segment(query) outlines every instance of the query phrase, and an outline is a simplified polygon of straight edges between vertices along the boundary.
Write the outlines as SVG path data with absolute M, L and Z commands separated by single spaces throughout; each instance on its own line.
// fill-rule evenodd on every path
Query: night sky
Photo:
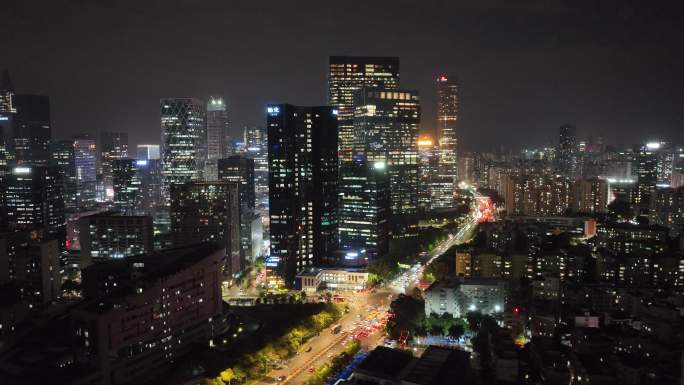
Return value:
M 435 123 L 435 99 L 434 80 L 441 71 L 458 77 L 461 85 L 462 113 L 459 131 L 462 150 L 488 150 L 498 146 L 536 145 L 556 140 L 558 125 L 574 122 L 581 137 L 603 134 L 609 143 L 628 144 L 658 137 L 684 143 L 684 14 L 681 1 L 591 0 L 570 1 L 538 0 L 416 1 L 412 0 L 344 1 L 124 0 L 0 0 L 0 67 L 9 69 L 17 93 L 46 93 L 51 97 L 54 137 L 61 138 L 80 132 L 96 133 L 108 130 L 129 131 L 131 146 L 143 142 L 159 143 L 160 137 L 158 102 L 160 97 L 225 95 L 236 134 L 245 125 L 263 125 L 265 104 L 270 101 L 310 105 L 326 104 L 326 70 L 329 55 L 400 56 L 402 88 L 418 89 L 422 96 L 423 130 L 431 130 Z

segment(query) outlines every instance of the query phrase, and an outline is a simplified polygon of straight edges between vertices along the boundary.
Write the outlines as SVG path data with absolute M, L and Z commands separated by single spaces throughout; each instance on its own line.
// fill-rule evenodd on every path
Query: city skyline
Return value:
M 459 82 L 463 103 L 459 120 L 462 150 L 492 150 L 504 143 L 515 150 L 525 143 L 552 143 L 558 125 L 569 123 L 577 127 L 579 138 L 597 132 L 609 142 L 624 146 L 641 141 L 640 133 L 647 128 L 651 138 L 682 142 L 682 113 L 678 107 L 684 99 L 679 71 L 683 58 L 676 39 L 683 27 L 676 22 L 677 7 L 635 4 L 595 7 L 591 5 L 527 2 L 515 7 L 494 0 L 489 6 L 426 4 L 423 12 L 413 13 L 411 0 L 392 8 L 390 16 L 341 38 L 341 25 L 356 16 L 369 21 L 382 13 L 388 3 L 376 1 L 360 16 L 347 7 L 333 14 L 320 5 L 311 5 L 300 17 L 316 20 L 317 36 L 304 35 L 302 28 L 283 24 L 276 18 L 284 5 L 273 3 L 262 12 L 264 26 L 244 24 L 263 11 L 247 4 L 231 8 L 209 0 L 204 7 L 136 5 L 129 9 L 124 2 L 109 6 L 97 5 L 53 8 L 35 1 L 9 5 L 8 20 L 0 29 L 23 31 L 25 24 L 57 31 L 43 41 L 36 41 L 27 34 L 0 33 L 0 41 L 10 53 L 0 66 L 9 69 L 16 93 L 35 93 L 51 96 L 54 138 L 65 138 L 85 130 L 96 137 L 102 131 L 129 132 L 131 144 L 158 143 L 156 103 L 163 97 L 195 97 L 207 102 L 211 95 L 224 95 L 231 116 L 233 137 L 238 137 L 243 126 L 265 125 L 264 106 L 269 103 L 293 103 L 303 105 L 325 104 L 326 63 L 331 55 L 395 55 L 402 60 L 402 85 L 421 92 L 425 119 L 420 123 L 423 132 L 436 130 L 434 79 L 441 73 L 452 74 Z M 169 63 L 169 46 L 186 40 L 198 43 L 208 54 Z M 186 13 L 216 22 L 203 23 L 192 37 L 182 37 L 168 23 L 180 20 L 179 31 L 190 22 L 179 18 Z M 296 64 L 285 62 L 282 68 L 261 59 L 260 50 L 270 47 L 275 55 L 300 57 Z M 308 50 L 273 47 L 275 38 L 303 38 Z M 389 34 L 367 43 L 361 36 L 382 29 L 390 30 L 395 23 L 409 27 L 398 29 L 398 40 Z M 28 44 L 51 57 L 43 61 L 29 60 Z M 511 129 L 519 134 L 510 141 L 497 140 Z M 107 50 L 93 40 L 94 35 L 111 44 Z M 142 48 L 159 41 L 162 46 L 148 52 Z M 224 40 L 226 53 L 214 48 L 214 43 Z M 261 34 L 243 34 L 257 26 L 264 29 Z M 83 58 L 82 46 L 88 47 L 92 55 Z M 78 28 L 93 29 L 89 34 L 77 33 Z M 71 25 L 56 29 L 60 19 Z M 194 76 L 183 76 L 184 71 L 195 69 Z M 478 26 L 468 20 L 478 16 Z M 152 15 L 160 16 L 149 22 L 146 16 Z M 577 35 L 573 25 L 584 31 Z M 172 35 L 163 39 L 165 29 Z M 133 38 L 136 44 L 123 44 Z
M 491 0 L 468 3 L 431 0 L 377 0 L 370 2 L 160 0 L 103 2 L 22 0 L 0 10 L 0 74 L 0 382 L 4 385 L 86 385 L 439 385 L 684 384 L 684 49 L 684 10 L 671 1 Z

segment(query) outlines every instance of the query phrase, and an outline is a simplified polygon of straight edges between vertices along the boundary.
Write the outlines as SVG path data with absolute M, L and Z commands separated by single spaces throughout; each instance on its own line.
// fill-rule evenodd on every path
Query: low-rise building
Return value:
M 461 317 L 470 311 L 477 311 L 483 314 L 497 313 L 503 311 L 508 293 L 506 282 L 498 279 L 474 278 L 463 278 L 461 279 L 437 281 L 425 291 L 425 312 L 428 316 L 434 313 L 440 315 L 447 313 L 455 317 Z
M 368 287 L 368 273 L 365 269 L 357 268 L 311 268 L 301 271 L 297 276 L 297 287 L 301 290 L 307 292 L 315 292 L 321 290 L 339 290 L 343 291 L 350 290 L 362 290 Z
M 381 346 L 374 349 L 354 371 L 351 377 L 346 383 L 353 385 L 435 385 L 440 384 L 463 385 L 477 383 L 476 375 L 470 366 L 470 354 L 464 351 L 433 346 L 428 347 L 419 358 L 406 351 Z

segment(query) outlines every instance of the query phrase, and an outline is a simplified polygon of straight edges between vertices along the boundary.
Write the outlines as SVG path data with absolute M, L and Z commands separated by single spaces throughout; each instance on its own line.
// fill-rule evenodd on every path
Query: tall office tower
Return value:
M 419 176 L 419 185 L 422 187 L 418 189 L 418 205 L 421 210 L 429 210 L 433 208 L 433 204 L 439 200 L 441 188 L 439 174 L 439 147 L 435 145 L 432 139 L 427 136 L 418 140 Z M 453 183 L 449 184 L 453 187 Z M 453 198 L 453 191 L 451 195 Z M 438 199 L 433 201 L 436 197 Z
M 390 90 L 395 90 L 399 88 L 399 57 L 363 57 L 341 56 L 331 56 L 329 60 L 328 85 L 328 104 L 337 110 L 339 139 L 339 158 L 340 162 L 352 160 L 352 151 L 354 144 L 354 92 L 363 87 Z
M 207 345 L 218 333 L 222 311 L 221 288 L 221 265 L 226 251 L 210 244 L 204 244 L 165 250 L 158 253 L 113 260 L 93 265 L 83 271 L 83 293 L 87 300 L 72 310 L 73 344 L 76 362 L 89 362 L 88 370 L 70 371 L 69 380 L 78 383 L 94 382 L 112 385 L 143 384 L 153 381 L 173 363 L 199 345 Z M 142 327 L 142 317 L 146 321 Z
M 14 96 L 14 105 L 16 108 L 13 125 L 14 135 L 14 159 L 17 164 L 47 165 L 49 160 L 49 144 L 51 137 L 50 112 L 49 97 L 40 95 L 20 95 L 18 94 Z
M 657 151 L 661 144 L 653 142 L 642 145 L 638 145 L 634 147 L 633 168 L 636 178 L 636 191 L 634 197 L 634 203 L 642 209 L 647 209 L 650 203 L 650 198 L 657 185 L 658 177 L 658 156 Z
M 657 157 L 657 187 L 671 187 L 674 168 L 674 162 L 675 148 L 667 142 L 660 141 L 662 142 L 656 142 L 648 143 L 656 153 Z
M 226 136 L 228 132 L 229 123 L 226 105 L 222 99 L 212 97 L 207 104 L 206 128 L 207 132 L 207 156 L 208 160 L 217 160 L 226 157 Z
M 128 134 L 120 132 L 101 132 L 101 162 L 104 187 L 107 194 L 107 198 L 112 199 L 112 193 L 113 183 L 112 180 L 112 161 L 118 159 L 125 159 L 129 157 L 128 152 Z
M 218 180 L 218 175 L 217 166 L 218 159 L 225 158 L 228 154 L 226 142 L 228 133 L 228 117 L 225 103 L 222 99 L 212 97 L 207 104 L 206 128 L 207 132 L 207 160 L 205 165 L 204 176 L 205 180 L 210 181 L 214 181 Z
M 341 178 L 340 182 L 339 231 L 340 248 L 353 253 L 366 249 L 367 257 L 371 260 L 384 255 L 389 251 L 389 190 L 387 173 L 383 161 L 368 165 L 364 160 L 344 162 L 340 171 Z
M 8 165 L 13 159 L 14 155 L 13 140 L 14 136 L 13 131 L 13 126 L 14 116 L 16 113 L 16 109 L 14 105 L 14 94 L 8 71 L 4 69 L 0 83 L 0 174 L 4 174 L 7 170 Z
M 235 155 L 227 158 L 218 160 L 218 181 L 236 182 L 239 186 L 240 204 L 240 234 L 241 254 L 242 258 L 253 257 L 251 241 L 253 232 L 252 225 L 259 217 L 255 217 L 255 189 L 254 160 L 243 156 Z M 260 228 L 259 224 L 255 224 L 256 229 Z
M 141 195 L 141 181 L 136 172 L 136 160 L 132 159 L 116 159 L 111 161 L 111 165 L 113 197 L 113 202 L 115 209 L 127 215 L 133 215 L 139 213 Z
M 244 139 L 246 150 L 245 156 L 254 160 L 255 190 L 257 207 L 268 208 L 268 145 L 266 131 L 258 127 L 244 128 Z
M 137 200 L 139 205 L 136 211 L 140 213 L 149 214 L 153 214 L 156 209 L 165 205 L 165 201 L 163 193 L 164 188 L 163 179 L 162 163 L 160 159 L 139 159 L 135 161 L 136 177 L 140 183 L 139 196 Z
M 105 212 L 81 217 L 78 222 L 81 259 L 80 267 L 84 268 L 92 264 L 93 260 L 115 258 L 122 258 L 149 253 L 153 252 L 153 231 L 152 218 L 148 216 L 128 216 L 110 212 Z
M 160 146 L 155 144 L 141 144 L 136 146 L 136 159 L 140 160 L 155 159 L 160 159 Z
M 75 137 L 74 142 L 74 154 L 76 173 L 76 184 L 77 188 L 76 205 L 77 209 L 84 209 L 94 207 L 96 202 L 96 186 L 97 182 L 96 167 L 96 140 L 84 135 Z
M 239 190 L 238 183 L 230 182 L 188 182 L 181 184 L 171 184 L 171 203 L 170 208 L 171 228 L 174 246 L 179 246 L 201 242 L 211 241 L 220 244 L 226 251 L 227 260 L 226 271 L 233 276 L 242 269 L 240 254 L 240 227 Z
M 293 285 L 297 272 L 304 268 L 317 265 L 337 247 L 338 227 L 337 207 L 338 201 L 337 191 L 338 169 L 337 119 L 333 107 L 301 107 L 285 104 L 267 106 L 267 121 L 269 172 L 269 196 L 271 257 L 280 260 L 280 268 L 288 286 Z
M 557 168 L 560 173 L 565 176 L 573 179 L 578 176 L 577 173 L 578 164 L 577 153 L 577 147 L 576 130 L 573 125 L 564 125 L 560 127 L 559 136 L 559 140 L 556 159 Z
M 77 176 L 75 159 L 74 140 L 59 140 L 50 142 L 50 165 L 58 168 L 62 174 L 63 186 L 64 203 L 66 211 L 74 211 L 77 207 Z
M 576 212 L 592 214 L 599 213 L 603 213 L 607 211 L 608 199 L 608 184 L 607 180 L 596 178 L 576 180 L 573 187 L 573 207 Z
M 434 187 L 431 202 L 433 208 L 447 208 L 454 206 L 454 192 L 457 181 L 457 143 L 456 126 L 459 115 L 459 102 L 458 85 L 452 78 L 451 80 L 445 75 L 440 75 L 437 79 L 437 115 L 439 150 L 439 166 L 438 181 Z
M 218 177 L 220 181 L 236 182 L 239 184 L 240 202 L 241 207 L 252 210 L 255 208 L 255 178 L 254 167 L 255 163 L 253 159 L 247 158 L 239 155 L 235 155 L 224 159 L 220 159 L 218 163 Z
M 50 166 L 23 165 L 14 167 L 11 173 L 6 176 L 5 187 L 7 215 L 10 228 L 23 229 L 38 226 L 45 228 L 47 235 L 58 240 L 63 244 L 65 237 L 65 219 L 63 189 L 62 174 L 58 168 Z
M 365 159 L 368 164 L 379 162 L 385 163 L 389 179 L 391 215 L 415 214 L 418 204 L 418 127 L 420 120 L 420 110 L 418 93 L 414 91 L 384 91 L 373 89 L 364 88 L 357 91 L 354 101 L 355 108 L 354 115 L 354 156 Z
M 205 119 L 206 115 L 205 106 L 201 100 L 190 98 L 167 98 L 160 101 L 161 115 L 162 145 L 161 145 L 165 183 L 167 187 L 175 183 L 183 183 L 193 180 L 202 180 L 204 167 L 206 162 L 206 132 Z

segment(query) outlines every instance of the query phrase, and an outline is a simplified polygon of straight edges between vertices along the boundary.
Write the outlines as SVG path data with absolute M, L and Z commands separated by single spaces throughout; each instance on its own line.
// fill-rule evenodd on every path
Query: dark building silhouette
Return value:
M 47 165 L 49 160 L 49 144 L 51 137 L 50 108 L 49 97 L 40 95 L 28 95 L 18 94 L 14 96 L 14 105 L 16 109 L 16 114 L 14 115 L 13 130 L 14 161 L 18 164 L 24 164 Z
M 242 266 L 240 252 L 240 217 L 238 184 L 233 182 L 188 182 L 184 183 L 171 185 L 171 199 L 170 214 L 173 245 L 178 246 L 201 242 L 216 242 L 226 249 L 227 256 L 227 271 L 233 275 L 239 272 Z
M 23 165 L 14 167 L 6 177 L 4 185 L 4 191 L 8 225 L 12 229 L 29 229 L 39 225 L 44 228 L 48 237 L 58 239 L 61 246 L 65 239 L 65 217 L 62 174 L 57 167 L 47 166 Z
M 287 285 L 293 285 L 297 272 L 304 268 L 318 265 L 323 258 L 337 247 L 338 228 L 337 203 L 338 160 L 337 155 L 337 119 L 333 107 L 300 107 L 287 104 L 267 106 L 267 123 L 269 171 L 269 191 L 271 256 L 280 259 L 280 266 Z

